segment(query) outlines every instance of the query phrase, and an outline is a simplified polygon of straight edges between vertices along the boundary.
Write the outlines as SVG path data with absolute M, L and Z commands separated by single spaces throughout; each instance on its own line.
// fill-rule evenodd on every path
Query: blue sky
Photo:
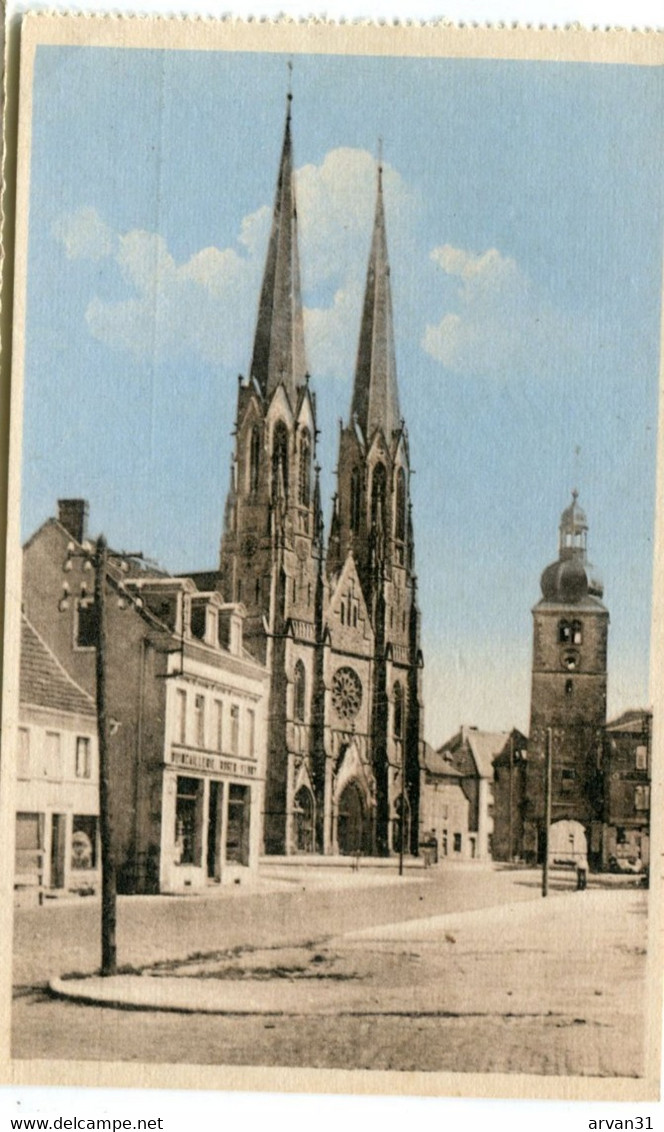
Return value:
M 654 68 L 580 64 L 296 56 L 294 70 L 294 136 L 308 356 L 318 403 L 324 498 L 333 492 L 338 418 L 348 412 L 373 207 L 377 139 L 382 136 L 401 404 L 410 432 L 416 552 L 423 620 L 426 737 L 438 745 L 463 722 L 489 727 L 528 726 L 532 605 L 538 600 L 540 571 L 556 556 L 558 517 L 575 485 L 590 520 L 590 555 L 602 574 L 611 617 L 609 711 L 647 703 L 662 241 L 662 74 Z M 287 59 L 280 55 L 40 47 L 34 81 L 23 481 L 23 535 L 54 512 L 57 497 L 82 494 L 90 500 L 91 526 L 118 546 L 139 547 L 170 570 L 209 568 L 216 565 L 229 466 L 237 374 L 248 366 L 283 125 Z

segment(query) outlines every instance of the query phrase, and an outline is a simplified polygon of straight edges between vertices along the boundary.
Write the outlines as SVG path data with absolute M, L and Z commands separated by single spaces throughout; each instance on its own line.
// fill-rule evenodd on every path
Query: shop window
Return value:
M 71 856 L 71 869 L 76 870 L 95 869 L 97 861 L 97 817 L 88 815 L 74 815 L 72 829 Z
M 462 833 L 454 833 L 453 841 L 454 849 L 454 853 L 460 853 L 462 850 Z
M 42 870 L 43 863 L 44 824 L 43 815 L 36 813 L 24 813 L 18 812 L 16 816 L 15 839 L 15 871 L 17 875 L 37 874 Z
M 176 689 L 176 726 L 175 730 L 176 742 L 184 745 L 186 742 L 186 726 L 187 704 L 187 694 L 185 690 Z
M 175 841 L 175 864 L 201 866 L 203 793 L 204 783 L 202 779 L 178 776 L 176 788 Z
M 635 752 L 635 766 L 637 770 L 647 770 L 647 747 L 644 745 L 637 745 Z
M 195 723 L 196 745 L 202 748 L 205 746 L 205 697 L 201 694 L 196 694 L 194 700 L 194 715 Z
M 20 779 L 26 779 L 30 777 L 30 732 L 28 728 L 18 728 L 18 735 L 17 766 L 17 777 Z
M 249 832 L 250 800 L 248 787 L 235 784 L 231 784 L 229 788 L 226 845 L 226 862 L 244 865 L 249 864 Z
M 75 776 L 78 778 L 91 778 L 91 745 L 90 738 L 79 736 L 76 740 L 75 767 Z
M 223 705 L 222 701 L 215 701 L 215 728 L 216 750 L 220 752 L 223 750 Z
M 231 719 L 231 729 L 230 742 L 231 752 L 233 755 L 237 755 L 239 751 L 239 720 L 240 710 L 238 705 L 231 705 L 230 713 Z
M 94 648 L 97 642 L 98 626 L 97 607 L 92 599 L 81 600 L 76 603 L 75 626 L 75 640 L 77 648 Z
M 306 678 L 304 666 L 301 660 L 298 660 L 295 665 L 294 676 L 294 716 L 297 721 L 304 722 L 305 718 L 306 700 Z
M 649 786 L 640 785 L 635 787 L 635 809 L 638 811 L 647 811 L 649 808 Z
M 44 752 L 45 757 L 44 762 L 44 775 L 49 778 L 54 779 L 62 778 L 61 750 L 61 735 L 57 732 L 46 732 Z
M 255 711 L 252 709 L 247 709 L 246 715 L 247 725 L 247 758 L 255 758 Z

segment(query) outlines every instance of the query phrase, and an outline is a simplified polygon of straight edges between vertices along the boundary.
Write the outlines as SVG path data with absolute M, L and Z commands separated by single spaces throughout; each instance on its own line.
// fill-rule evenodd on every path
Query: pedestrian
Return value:
M 588 861 L 585 853 L 582 853 L 577 856 L 576 870 L 577 876 L 577 891 L 582 891 L 586 889 L 587 885 Z

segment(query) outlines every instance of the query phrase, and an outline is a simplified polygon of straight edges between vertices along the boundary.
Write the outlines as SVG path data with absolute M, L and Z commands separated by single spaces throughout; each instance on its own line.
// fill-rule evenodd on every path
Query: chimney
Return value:
M 58 520 L 76 542 L 82 543 L 87 536 L 87 522 L 89 509 L 87 499 L 64 499 L 58 501 Z

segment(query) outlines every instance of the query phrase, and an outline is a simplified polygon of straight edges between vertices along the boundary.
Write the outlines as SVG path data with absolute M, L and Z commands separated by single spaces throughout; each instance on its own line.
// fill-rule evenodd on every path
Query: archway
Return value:
M 296 793 L 294 801 L 294 825 L 295 847 L 298 852 L 312 853 L 314 849 L 314 804 L 312 794 L 306 786 L 302 786 Z
M 576 864 L 582 858 L 586 858 L 588 848 L 586 831 L 583 825 L 575 820 L 562 819 L 552 823 L 549 829 L 548 848 L 548 858 L 550 864 Z
M 352 780 L 347 783 L 340 796 L 338 806 L 337 839 L 339 853 L 346 855 L 370 854 L 370 832 L 368 815 L 361 789 L 356 780 Z

